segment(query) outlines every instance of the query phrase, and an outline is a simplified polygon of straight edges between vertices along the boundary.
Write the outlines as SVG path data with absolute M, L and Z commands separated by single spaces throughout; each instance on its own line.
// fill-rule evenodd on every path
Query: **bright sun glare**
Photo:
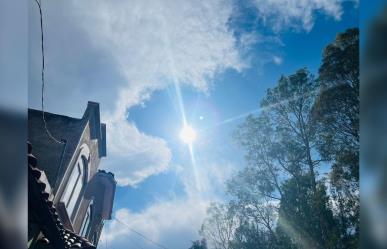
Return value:
M 194 142 L 196 138 L 196 134 L 195 130 L 191 127 L 187 125 L 183 127 L 180 133 L 180 139 L 185 143 L 190 144 Z

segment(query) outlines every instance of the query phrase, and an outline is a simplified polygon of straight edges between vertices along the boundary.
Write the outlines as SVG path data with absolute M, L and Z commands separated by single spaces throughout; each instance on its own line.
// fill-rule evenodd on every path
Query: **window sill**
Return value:
M 63 202 L 59 202 L 56 208 L 58 213 L 60 217 L 64 227 L 69 230 L 73 232 L 74 232 L 74 229 L 70 218 L 68 214 L 64 203 Z

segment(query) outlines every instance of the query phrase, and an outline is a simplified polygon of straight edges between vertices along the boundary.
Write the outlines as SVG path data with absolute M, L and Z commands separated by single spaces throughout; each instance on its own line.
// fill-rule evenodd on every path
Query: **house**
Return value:
M 28 247 L 32 249 L 39 248 L 96 248 L 105 220 L 111 219 L 116 183 L 113 174 L 99 169 L 100 159 L 106 156 L 106 125 L 100 122 L 100 115 L 99 104 L 94 102 L 88 102 L 86 110 L 80 119 L 44 112 L 44 123 L 42 111 L 28 109 L 28 166 L 29 188 L 28 192 L 29 200 Z

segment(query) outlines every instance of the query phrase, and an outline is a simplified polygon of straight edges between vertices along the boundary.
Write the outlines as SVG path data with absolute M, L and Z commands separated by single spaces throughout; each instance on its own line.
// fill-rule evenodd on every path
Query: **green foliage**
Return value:
M 205 239 L 203 239 L 201 240 L 193 241 L 192 246 L 188 249 L 207 249 L 207 243 Z
M 335 205 L 335 211 L 339 224 L 340 233 L 342 238 L 342 248 L 354 248 L 358 244 L 359 230 L 360 203 L 359 196 L 359 111 L 360 107 L 359 94 L 359 33 L 358 29 L 350 29 L 343 33 L 338 35 L 336 39 L 332 44 L 328 45 L 324 52 L 323 63 L 319 70 L 320 74 L 319 80 L 323 87 L 313 107 L 313 117 L 318 131 L 319 141 L 318 152 L 327 160 L 332 161 L 332 169 L 330 175 L 331 185 L 331 195 Z
M 359 28 L 353 28 L 347 30 L 343 33 L 338 34 L 334 42 L 328 45 L 324 50 L 323 55 L 322 64 L 319 69 L 319 77 L 321 81 L 325 84 L 329 86 L 343 84 L 347 84 L 357 88 L 359 87 Z
M 312 192 L 308 186 L 310 181 L 309 176 L 305 176 L 298 179 L 292 178 L 284 183 L 284 196 L 281 200 L 278 224 L 290 239 L 300 248 L 319 248 L 323 249 L 334 248 L 337 243 L 337 227 L 330 208 L 329 201 L 324 185 L 318 184 L 316 192 Z
M 242 223 L 237 229 L 235 233 L 235 239 L 233 242 L 233 249 L 254 249 L 258 248 L 263 249 L 267 249 L 274 248 L 273 245 L 277 245 L 275 239 L 266 232 L 258 227 L 248 223 Z

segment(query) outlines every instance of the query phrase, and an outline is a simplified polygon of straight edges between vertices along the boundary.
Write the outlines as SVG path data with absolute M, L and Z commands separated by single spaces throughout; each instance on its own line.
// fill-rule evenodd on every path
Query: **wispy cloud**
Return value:
M 115 213 L 115 220 L 110 222 L 101 238 L 102 243 L 107 240 L 109 245 L 115 248 L 139 247 L 140 244 L 142 248 L 156 248 L 150 242 L 144 239 L 130 229 L 134 229 L 148 238 L 169 248 L 188 248 L 193 238 L 199 238 L 198 231 L 202 221 L 205 216 L 208 203 L 200 199 L 189 199 L 187 200 L 176 200 L 160 202 L 153 205 L 139 213 L 134 213 L 129 210 L 124 208 L 119 210 Z
M 133 212 L 128 208 L 123 208 L 116 211 L 114 215 L 114 220 L 107 224 L 105 231 L 101 238 L 102 245 L 107 240 L 110 246 L 116 248 L 127 248 L 128 246 L 148 248 L 154 248 L 153 244 L 135 233 L 138 232 L 144 235 L 151 240 L 166 246 L 168 248 L 173 249 L 188 248 L 191 244 L 192 240 L 199 239 L 199 235 L 198 231 L 206 215 L 206 211 L 212 201 L 222 201 L 222 197 L 219 194 L 219 190 L 224 188 L 223 183 L 230 177 L 232 172 L 237 169 L 238 165 L 234 165 L 230 163 L 209 163 L 207 164 L 200 164 L 197 169 L 200 181 L 200 188 L 196 183 L 196 179 L 192 177 L 193 173 L 186 166 L 180 171 L 181 167 L 175 167 L 176 173 L 182 181 L 186 195 L 182 197 L 174 197 L 170 199 L 159 199 L 139 212 Z
M 281 65 L 283 62 L 283 58 L 278 56 L 273 56 L 273 62 L 277 65 Z
M 309 31 L 312 29 L 315 21 L 317 12 L 319 12 L 327 16 L 330 16 L 337 20 L 340 20 L 343 12 L 342 5 L 343 0 L 252 0 L 255 7 L 258 12 L 258 18 L 266 25 L 270 27 L 275 31 L 285 31 L 289 29 L 295 29 Z

